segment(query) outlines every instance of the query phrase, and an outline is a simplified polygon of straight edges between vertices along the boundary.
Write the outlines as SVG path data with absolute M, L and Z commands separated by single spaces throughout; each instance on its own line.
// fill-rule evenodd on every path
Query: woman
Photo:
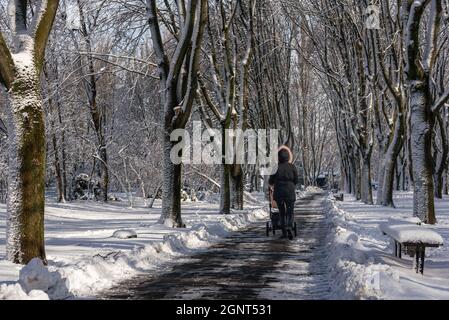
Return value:
M 296 194 L 295 190 L 298 183 L 298 173 L 296 167 L 291 163 L 293 162 L 291 150 L 287 146 L 282 146 L 278 152 L 278 159 L 279 161 L 278 170 L 275 175 L 270 176 L 269 183 L 270 187 L 274 192 L 273 197 L 277 204 L 280 213 L 280 217 L 282 232 L 282 240 L 288 237 L 291 241 L 293 237 L 291 229 L 293 224 L 293 216 L 294 206 L 296 199 Z

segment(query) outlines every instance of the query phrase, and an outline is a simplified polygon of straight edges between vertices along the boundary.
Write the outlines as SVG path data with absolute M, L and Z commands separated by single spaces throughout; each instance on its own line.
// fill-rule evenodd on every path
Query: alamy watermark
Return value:
M 365 23 L 365 27 L 368 29 L 379 30 L 380 28 L 380 8 L 379 6 L 375 4 L 370 4 L 365 11 L 365 17 L 366 15 Z
M 261 175 L 272 175 L 277 171 L 278 165 L 279 129 L 273 129 L 267 130 L 263 129 L 257 130 L 249 129 L 244 131 L 239 129 L 229 129 L 225 130 L 224 135 L 220 130 L 207 128 L 203 131 L 202 123 L 199 121 L 193 121 L 193 136 L 188 130 L 182 129 L 177 129 L 172 132 L 170 137 L 172 142 L 176 142 L 171 151 L 170 157 L 173 164 L 198 164 L 215 165 L 226 164 L 239 164 L 258 165 Z

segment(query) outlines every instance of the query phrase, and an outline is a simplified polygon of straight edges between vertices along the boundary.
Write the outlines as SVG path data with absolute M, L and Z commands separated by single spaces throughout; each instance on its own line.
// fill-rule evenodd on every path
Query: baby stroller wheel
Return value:
M 298 223 L 294 222 L 294 234 L 296 238 L 297 236 L 297 224 Z

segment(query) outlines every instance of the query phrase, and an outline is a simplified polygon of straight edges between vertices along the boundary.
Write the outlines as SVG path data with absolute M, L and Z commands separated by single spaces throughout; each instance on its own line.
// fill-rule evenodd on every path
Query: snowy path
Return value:
M 296 220 L 298 224 L 298 237 L 291 241 L 279 239 L 280 233 L 269 238 L 265 237 L 265 223 L 255 224 L 243 232 L 236 233 L 225 239 L 222 243 L 215 245 L 205 252 L 191 257 L 187 262 L 177 265 L 167 273 L 156 276 L 143 275 L 126 282 L 104 294 L 101 298 L 114 299 L 327 299 L 330 289 L 326 263 L 326 238 L 328 227 L 323 211 L 324 195 L 311 195 L 297 202 L 295 212 Z

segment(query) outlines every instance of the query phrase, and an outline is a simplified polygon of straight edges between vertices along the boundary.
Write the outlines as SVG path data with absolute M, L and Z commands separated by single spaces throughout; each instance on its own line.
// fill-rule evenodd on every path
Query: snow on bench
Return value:
M 423 275 L 424 267 L 425 251 L 426 247 L 438 247 L 442 246 L 444 242 L 442 237 L 440 234 L 426 226 L 418 225 L 416 221 L 398 221 L 390 220 L 389 222 L 380 224 L 379 229 L 386 235 L 392 238 L 395 242 L 395 256 L 401 258 L 402 258 L 402 246 L 411 257 L 416 256 L 416 270 L 417 274 L 420 271 Z
M 398 242 L 404 244 L 425 244 L 436 245 L 440 246 L 443 245 L 443 240 L 442 236 L 433 230 L 427 227 L 409 223 L 397 221 L 393 223 L 384 223 L 380 225 L 380 228 L 383 233 L 389 236 L 394 239 Z

